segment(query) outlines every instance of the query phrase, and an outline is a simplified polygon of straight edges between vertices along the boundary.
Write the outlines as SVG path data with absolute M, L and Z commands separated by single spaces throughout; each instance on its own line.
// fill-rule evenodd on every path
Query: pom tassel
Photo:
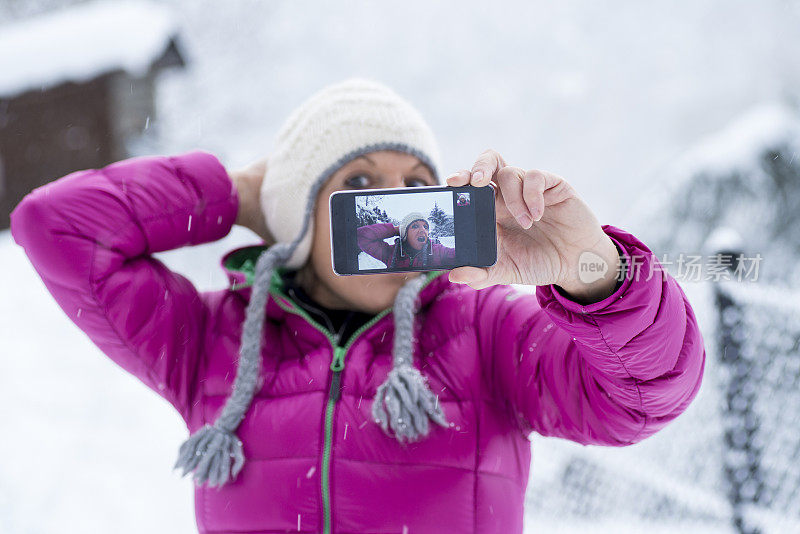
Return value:
M 380 424 L 385 433 L 390 435 L 389 426 L 399 442 L 416 441 L 429 433 L 429 418 L 443 427 L 449 427 L 438 400 L 428 388 L 425 377 L 415 367 L 407 366 L 393 367 L 386 380 L 378 389 L 372 405 L 372 414 L 376 422 Z
M 233 433 L 225 431 L 211 425 L 206 425 L 195 433 L 181 445 L 178 460 L 175 465 L 174 469 L 183 468 L 183 476 L 193 471 L 196 484 L 200 485 L 206 483 L 210 486 L 221 486 L 235 478 L 242 468 L 244 461 L 242 443 Z

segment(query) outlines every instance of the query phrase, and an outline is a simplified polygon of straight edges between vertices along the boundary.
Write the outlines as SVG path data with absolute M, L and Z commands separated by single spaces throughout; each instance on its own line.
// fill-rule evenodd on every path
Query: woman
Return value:
M 267 163 L 229 174 L 216 157 L 201 150 L 179 155 L 132 158 L 100 169 L 76 172 L 32 191 L 11 214 L 11 230 L 62 309 L 106 354 L 172 403 L 185 420 L 191 436 L 181 448 L 178 465 L 196 478 L 196 516 L 200 532 L 521 532 L 532 433 L 566 438 L 583 444 L 625 446 L 646 438 L 677 417 L 697 394 L 706 354 L 692 310 L 677 282 L 659 268 L 654 255 L 630 233 L 600 223 L 564 179 L 551 173 L 508 166 L 494 150 L 483 153 L 471 168 L 449 176 L 447 186 L 497 186 L 498 261 L 492 268 L 338 277 L 331 269 L 328 199 L 332 191 L 439 184 L 436 148 L 430 129 L 411 105 L 383 85 L 363 80 L 349 80 L 321 90 L 290 116 Z M 221 259 L 232 285 L 223 291 L 198 292 L 186 278 L 167 269 L 152 253 L 221 239 L 235 222 L 260 231 L 265 242 L 232 250 Z M 587 255 L 607 268 L 591 279 L 582 276 L 578 261 Z M 621 258 L 653 274 L 639 277 L 633 268 L 619 284 L 614 275 Z M 511 283 L 536 285 L 536 295 L 514 291 Z
M 424 215 L 418 212 L 412 212 L 405 216 L 398 227 L 390 223 L 381 223 L 362 226 L 357 229 L 357 240 L 359 248 L 368 254 L 384 263 L 388 269 L 403 268 L 434 268 L 452 265 L 455 261 L 455 249 L 447 247 L 439 243 L 432 243 L 429 237 L 429 225 Z M 386 244 L 385 239 L 399 234 L 393 245 Z

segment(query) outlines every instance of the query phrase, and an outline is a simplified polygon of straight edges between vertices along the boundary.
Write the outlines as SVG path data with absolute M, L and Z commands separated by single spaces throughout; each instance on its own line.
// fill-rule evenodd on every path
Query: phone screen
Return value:
M 490 187 L 479 188 L 468 186 L 456 188 L 433 186 L 426 187 L 383 189 L 337 192 L 331 195 L 331 230 L 333 267 L 336 274 L 361 274 L 412 271 L 443 270 L 465 265 L 486 266 L 494 264 L 496 257 L 496 244 L 494 210 L 494 190 Z

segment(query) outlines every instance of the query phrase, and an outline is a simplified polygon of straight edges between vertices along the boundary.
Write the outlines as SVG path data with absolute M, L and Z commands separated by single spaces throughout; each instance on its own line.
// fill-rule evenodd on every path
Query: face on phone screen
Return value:
M 485 260 L 486 253 L 480 248 L 494 248 L 494 206 L 488 206 L 487 195 L 482 195 L 486 209 L 479 211 L 476 195 L 478 188 L 420 187 L 411 191 L 407 188 L 367 190 L 355 192 L 338 192 L 331 196 L 331 228 L 334 271 L 338 274 L 362 274 L 384 272 L 419 271 L 449 269 L 463 265 L 475 265 Z M 491 225 L 491 232 L 478 232 L 478 213 L 491 209 L 491 221 L 481 221 L 485 225 Z M 486 233 L 491 233 L 490 239 L 486 239 Z

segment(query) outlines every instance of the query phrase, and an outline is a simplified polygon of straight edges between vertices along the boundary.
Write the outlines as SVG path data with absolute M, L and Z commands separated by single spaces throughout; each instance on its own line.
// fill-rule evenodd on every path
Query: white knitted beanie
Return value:
M 404 239 L 407 231 L 408 226 L 415 221 L 420 220 L 427 221 L 425 215 L 419 212 L 411 212 L 404 217 L 400 224 L 399 231 L 401 239 Z
M 291 243 L 302 230 L 306 202 L 313 185 L 318 182 L 323 183 L 343 165 L 362 154 L 380 150 L 396 150 L 414 155 L 429 166 L 437 182 L 441 183 L 439 175 L 439 152 L 433 133 L 419 112 L 408 102 L 386 86 L 368 79 L 352 78 L 325 88 L 313 95 L 291 114 L 279 132 L 276 145 L 268 159 L 267 170 L 261 189 L 261 202 L 267 225 L 279 243 Z M 308 228 L 286 265 L 290 268 L 300 268 L 309 256 L 314 228 L 312 216 Z

